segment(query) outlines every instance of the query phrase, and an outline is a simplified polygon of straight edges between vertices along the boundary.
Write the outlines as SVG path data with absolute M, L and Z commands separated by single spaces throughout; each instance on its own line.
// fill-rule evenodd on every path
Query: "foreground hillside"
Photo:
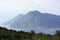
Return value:
M 60 31 L 57 31 L 56 34 L 53 35 L 41 33 L 36 34 L 34 31 L 28 32 L 21 31 L 9 30 L 5 28 L 0 27 L 0 40 L 60 40 Z

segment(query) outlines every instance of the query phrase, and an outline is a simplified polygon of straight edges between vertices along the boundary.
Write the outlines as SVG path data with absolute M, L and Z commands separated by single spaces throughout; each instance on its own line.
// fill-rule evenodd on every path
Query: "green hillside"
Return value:
M 53 35 L 41 33 L 36 34 L 33 30 L 30 32 L 18 31 L 13 30 L 9 30 L 5 28 L 0 27 L 0 40 L 60 40 L 60 31 L 58 30 L 59 31 L 55 31 L 57 32 Z

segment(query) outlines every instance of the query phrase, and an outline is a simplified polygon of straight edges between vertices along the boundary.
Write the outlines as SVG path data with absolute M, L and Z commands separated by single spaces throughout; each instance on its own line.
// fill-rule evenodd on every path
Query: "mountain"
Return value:
M 10 27 L 22 30 L 27 30 L 25 31 L 33 30 L 37 31 L 38 29 L 38 33 L 39 32 L 41 28 L 60 28 L 60 16 L 55 15 L 46 13 L 42 13 L 38 11 L 31 11 L 29 12 L 25 15 L 20 16 L 22 15 L 18 15 L 14 18 L 3 24 L 7 24 L 8 26 L 8 23 Z

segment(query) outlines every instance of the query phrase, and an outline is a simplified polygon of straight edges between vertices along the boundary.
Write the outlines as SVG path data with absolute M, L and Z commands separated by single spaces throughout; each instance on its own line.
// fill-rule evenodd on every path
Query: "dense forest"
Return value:
M 41 33 L 35 33 L 33 30 L 30 32 L 19 31 L 11 30 L 4 28 L 0 27 L 0 40 L 60 40 L 60 31 L 58 29 L 54 35 L 47 34 Z

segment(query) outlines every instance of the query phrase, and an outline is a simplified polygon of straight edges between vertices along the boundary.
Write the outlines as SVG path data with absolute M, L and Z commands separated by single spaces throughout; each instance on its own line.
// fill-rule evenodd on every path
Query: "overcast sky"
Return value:
M 58 15 L 60 15 L 60 0 L 0 0 L 0 23 L 2 23 L 8 20 L 17 15 L 23 13 L 21 14 L 25 14 L 29 11 L 34 10 L 39 10 L 39 11 L 44 13 L 44 12 L 53 14 Z

